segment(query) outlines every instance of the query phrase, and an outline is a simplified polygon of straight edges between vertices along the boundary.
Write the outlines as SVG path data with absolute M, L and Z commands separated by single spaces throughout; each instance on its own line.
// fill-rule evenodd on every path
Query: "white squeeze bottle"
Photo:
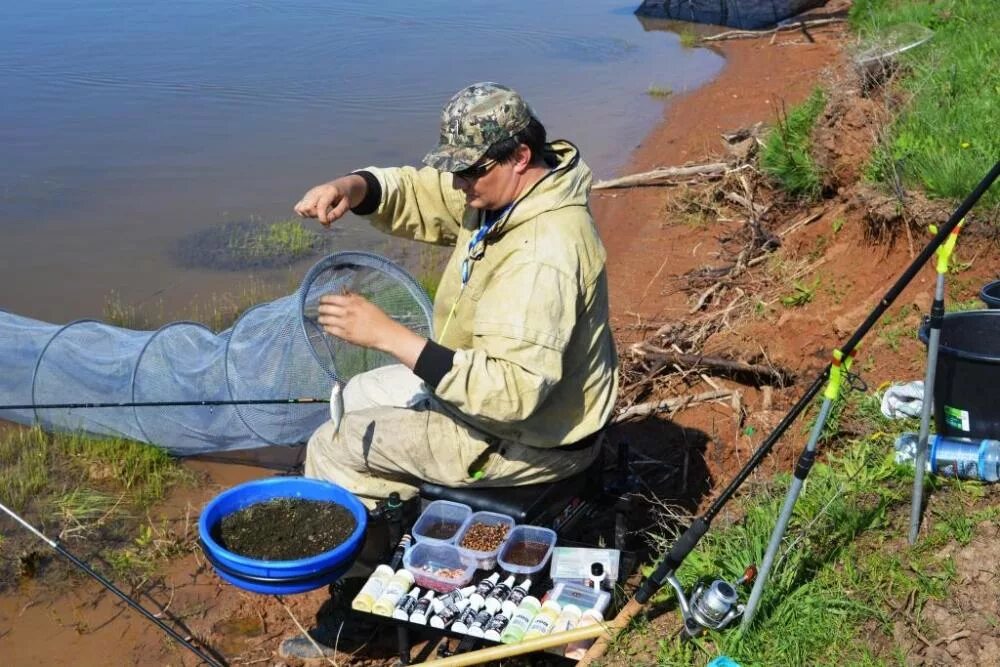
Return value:
M 580 620 L 582 615 L 582 611 L 577 605 L 571 604 L 566 604 L 556 620 L 551 632 L 553 634 L 567 631 L 574 628 Z M 545 650 L 551 653 L 561 655 L 565 649 L 565 645 L 558 645 Z
M 578 661 L 582 659 L 591 645 L 596 640 L 592 639 L 587 639 L 570 643 L 566 646 L 565 657 Z M 589 609 L 584 611 L 576 627 L 579 628 L 603 622 L 604 618 L 603 614 L 597 609 Z
M 582 610 L 577 606 L 572 604 L 568 604 L 564 606 L 551 631 L 553 633 L 563 632 L 573 628 L 578 624 L 582 616 Z
M 384 589 L 372 608 L 372 613 L 383 616 L 391 616 L 398 601 L 413 586 L 414 578 L 412 574 L 405 569 L 399 569 L 386 584 Z
M 354 610 L 365 612 L 371 612 L 376 600 L 381 594 L 386 584 L 393 577 L 393 570 L 388 565 L 382 564 L 376 568 L 357 595 L 353 600 L 351 605 Z
M 539 612 L 532 621 L 523 636 L 523 640 L 527 640 L 549 634 L 552 630 L 561 612 L 561 606 L 556 600 L 548 600 L 542 606 Z

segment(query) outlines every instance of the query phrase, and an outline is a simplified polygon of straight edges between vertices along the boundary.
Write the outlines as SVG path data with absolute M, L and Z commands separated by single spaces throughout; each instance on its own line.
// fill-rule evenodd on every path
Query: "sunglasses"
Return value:
M 453 175 L 466 181 L 472 182 L 480 178 L 490 171 L 498 162 L 495 160 L 490 159 L 463 170 L 453 172 Z

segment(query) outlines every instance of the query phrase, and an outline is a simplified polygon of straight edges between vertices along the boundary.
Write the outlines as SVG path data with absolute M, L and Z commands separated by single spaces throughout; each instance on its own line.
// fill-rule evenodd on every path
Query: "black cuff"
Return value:
M 414 369 L 414 373 L 430 386 L 435 389 L 447 372 L 452 369 L 455 352 L 430 340 L 428 340 L 417 360 Z
M 366 193 L 362 201 L 356 206 L 351 208 L 352 212 L 358 215 L 368 215 L 373 213 L 377 210 L 381 200 L 381 185 L 375 176 L 370 172 L 363 170 L 353 172 L 353 175 L 357 175 L 363 178 L 366 184 Z

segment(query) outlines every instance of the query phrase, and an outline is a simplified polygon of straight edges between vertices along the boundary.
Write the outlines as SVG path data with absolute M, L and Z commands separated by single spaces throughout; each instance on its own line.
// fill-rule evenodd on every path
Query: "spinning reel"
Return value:
M 744 605 L 739 603 L 737 590 L 754 579 L 757 572 L 756 565 L 750 565 L 741 577 L 734 585 L 720 578 L 709 583 L 705 580 L 698 581 L 690 597 L 686 596 L 684 590 L 675 575 L 670 575 L 667 580 L 676 592 L 684 622 L 684 632 L 687 637 L 696 637 L 705 629 L 717 631 L 724 629 L 734 620 L 743 614 Z

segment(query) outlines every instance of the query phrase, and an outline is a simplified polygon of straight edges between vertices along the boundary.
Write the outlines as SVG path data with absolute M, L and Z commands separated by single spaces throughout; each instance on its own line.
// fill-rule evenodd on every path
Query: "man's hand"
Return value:
M 327 226 L 344 215 L 351 207 L 356 206 L 364 199 L 367 189 L 364 179 L 356 175 L 352 174 L 314 187 L 308 191 L 294 207 L 295 212 L 302 217 L 316 218 L 322 225 Z
M 395 356 L 398 360 L 412 370 L 427 340 L 393 320 L 382 310 L 360 295 L 347 293 L 348 294 L 327 294 L 320 298 L 318 321 L 325 332 L 353 344 L 363 347 L 376 349 Z

